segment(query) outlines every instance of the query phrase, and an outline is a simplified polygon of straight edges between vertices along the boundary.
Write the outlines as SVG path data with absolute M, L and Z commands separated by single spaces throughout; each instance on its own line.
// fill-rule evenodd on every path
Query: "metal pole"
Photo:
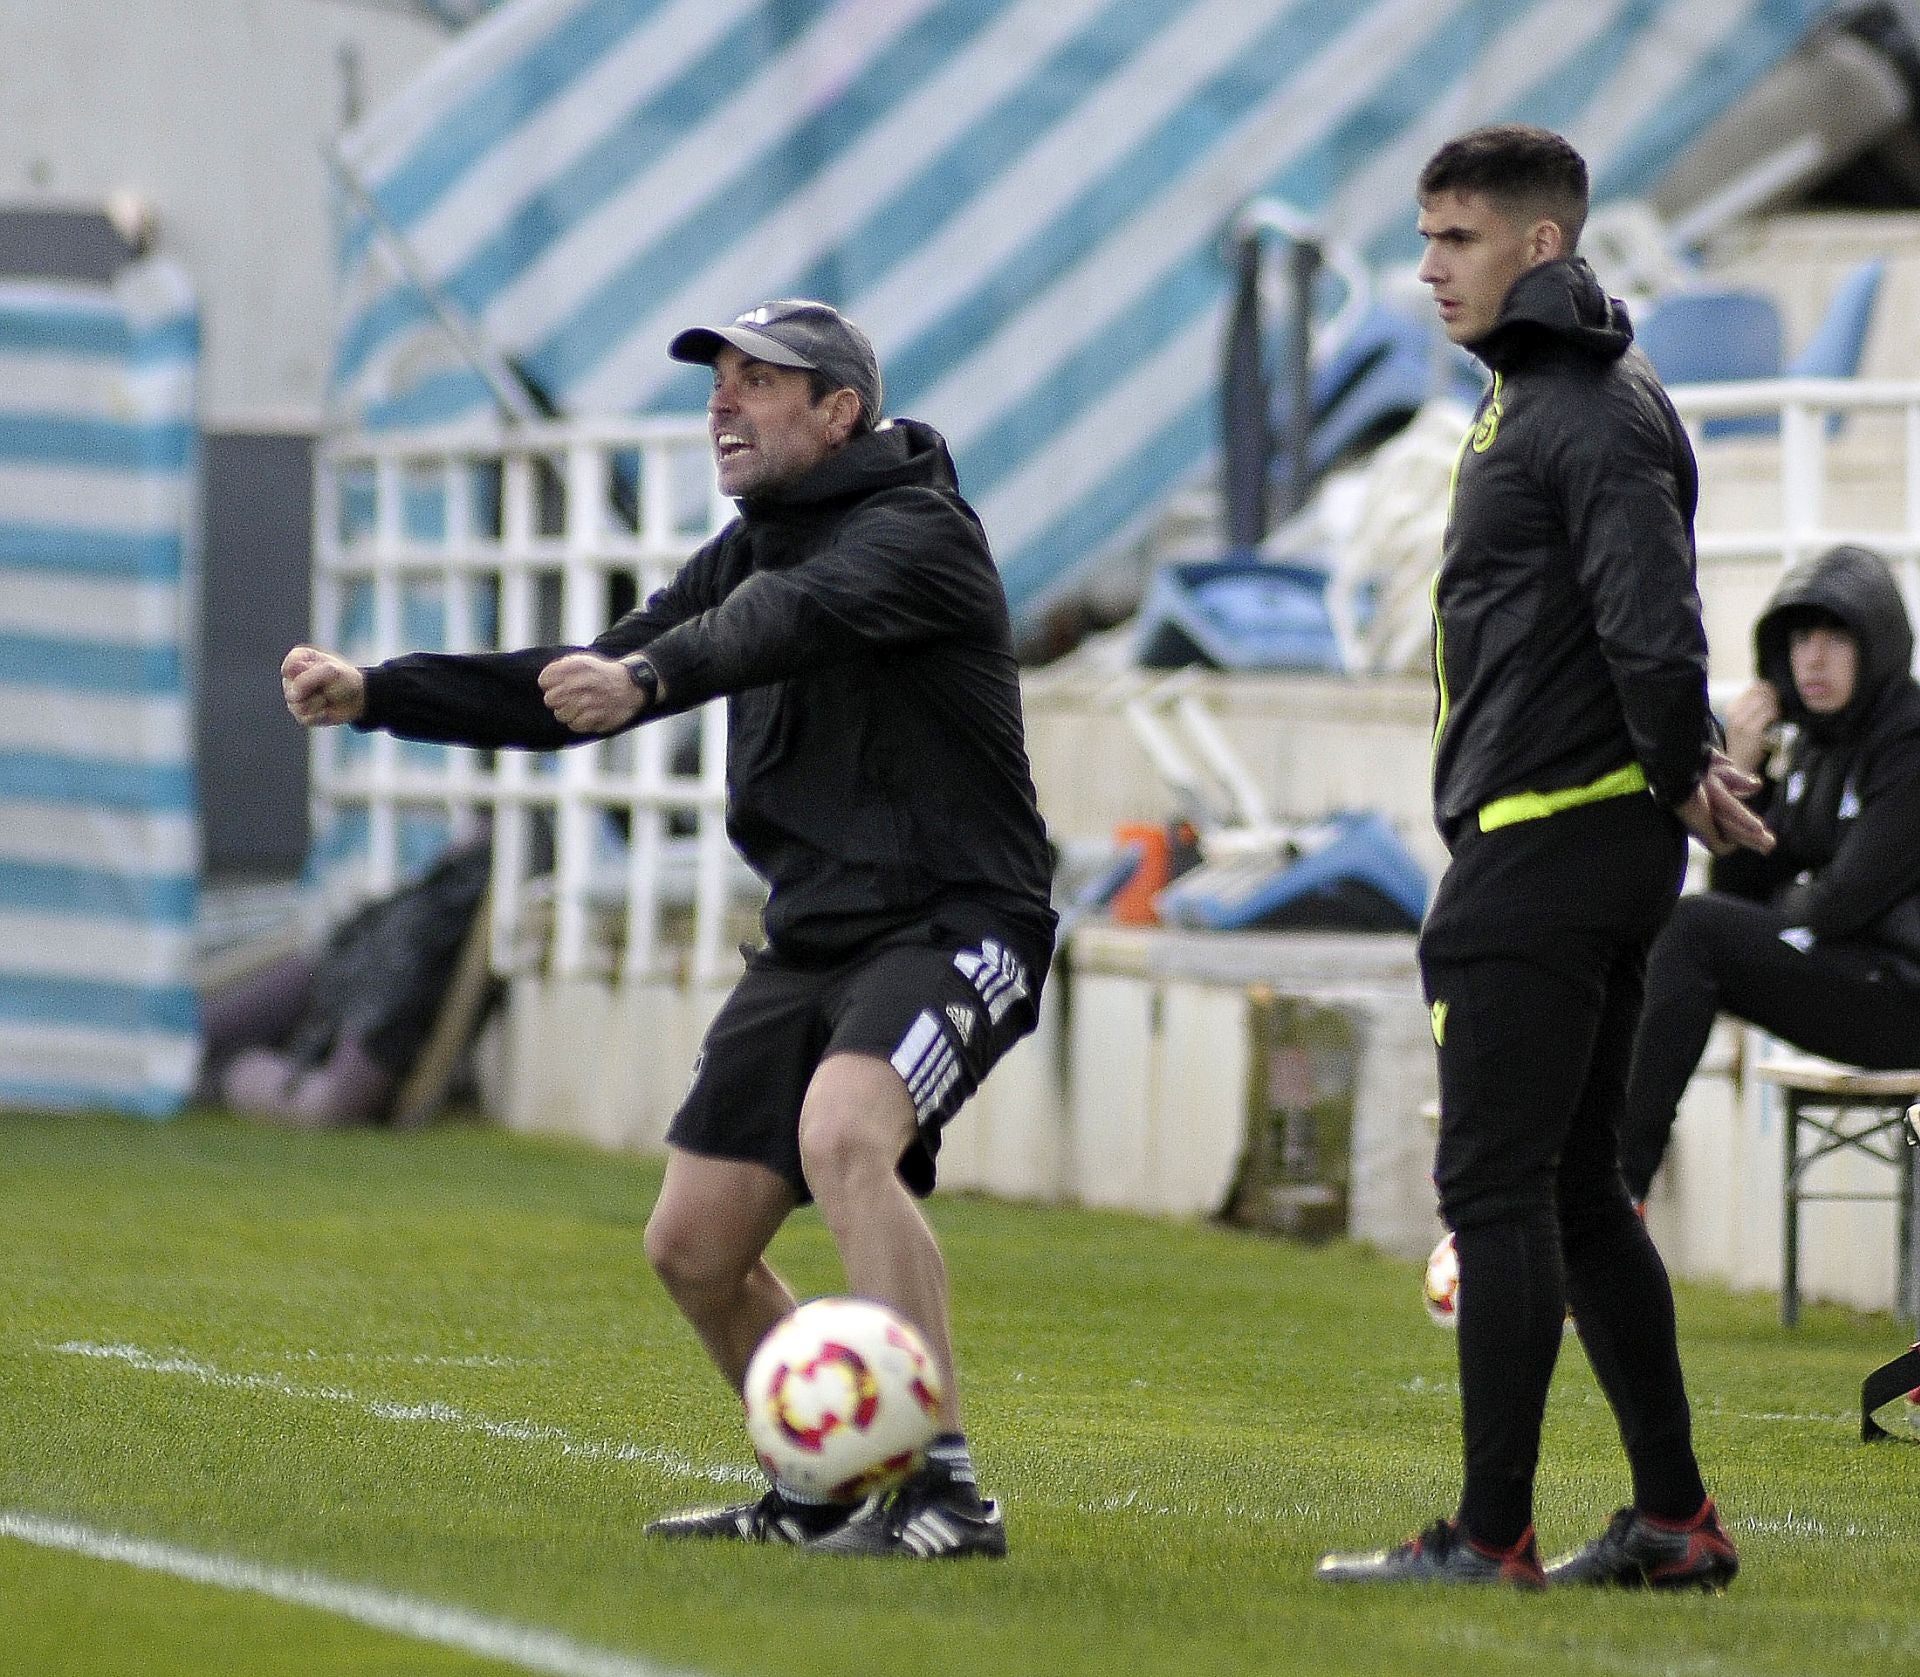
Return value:
M 1268 472 L 1272 451 L 1270 410 L 1271 394 L 1264 366 L 1260 293 L 1261 233 L 1256 227 L 1242 232 L 1235 242 L 1236 286 L 1226 339 L 1222 384 L 1223 493 L 1225 525 L 1229 544 L 1236 548 L 1255 548 L 1265 537 L 1268 521 Z
M 1783 1326 L 1796 1327 L 1799 1319 L 1799 1231 L 1800 1163 L 1797 1142 L 1799 1115 L 1796 1092 L 1790 1089 L 1780 1091 L 1784 1112 L 1783 1126 L 1784 1138 L 1783 1220 L 1781 1311 Z
M 332 147 L 323 147 L 323 154 L 407 282 L 417 290 L 437 322 L 489 390 L 508 419 L 527 423 L 551 416 L 521 373 L 494 347 L 450 297 L 431 280 L 398 230 L 394 228 L 357 172 Z
M 1321 246 L 1311 239 L 1295 239 L 1289 250 L 1290 328 L 1288 338 L 1287 385 L 1291 421 L 1285 441 L 1283 489 L 1274 514 L 1283 520 L 1302 509 L 1309 496 L 1311 473 L 1310 447 L 1313 427 L 1312 364 L 1314 292 L 1321 261 Z

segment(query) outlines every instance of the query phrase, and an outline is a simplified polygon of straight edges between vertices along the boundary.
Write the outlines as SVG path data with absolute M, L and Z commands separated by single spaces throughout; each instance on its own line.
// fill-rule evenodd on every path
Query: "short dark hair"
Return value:
M 1585 222 L 1589 203 L 1589 177 L 1584 159 L 1564 137 L 1550 130 L 1526 124 L 1498 124 L 1478 128 L 1446 142 L 1420 172 L 1417 191 L 1422 202 L 1444 193 L 1481 193 L 1512 219 L 1546 218 L 1558 223 L 1564 236 L 1566 255 L 1574 251 Z
M 851 387 L 817 369 L 804 369 L 809 385 L 811 405 L 817 406 L 838 390 Z M 874 417 L 868 412 L 866 400 L 860 397 L 860 413 L 850 436 L 859 436 L 875 427 Z M 857 397 L 861 394 L 856 390 Z

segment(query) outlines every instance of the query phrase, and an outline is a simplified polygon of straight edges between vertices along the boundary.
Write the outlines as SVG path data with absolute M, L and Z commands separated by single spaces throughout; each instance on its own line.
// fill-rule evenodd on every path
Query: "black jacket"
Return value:
M 1755 626 L 1755 667 L 1781 696 L 1783 720 L 1793 725 L 1791 740 L 1753 801 L 1779 841 L 1768 857 L 1741 851 L 1715 864 L 1712 888 L 1771 903 L 1823 945 L 1856 944 L 1863 963 L 1911 983 L 1920 983 L 1920 687 L 1910 675 L 1914 638 L 1899 588 L 1885 561 L 1867 550 L 1843 546 L 1797 565 L 1786 574 Z M 1843 711 L 1817 717 L 1801 703 L 1790 674 L 1789 631 L 1812 610 L 1837 618 L 1848 627 L 1860 652 L 1854 694 Z
M 1638 763 L 1655 797 L 1668 806 L 1685 801 L 1704 771 L 1711 727 L 1692 534 L 1698 476 L 1685 431 L 1633 337 L 1624 307 L 1604 294 L 1583 260 L 1534 267 L 1516 281 L 1493 330 L 1472 349 L 1495 373 L 1459 455 L 1442 563 L 1435 585 L 1437 707 L 1434 758 L 1436 821 L 1450 845 L 1497 799 L 1580 788 Z
M 900 929 L 937 917 L 961 934 L 1009 934 L 1041 971 L 1052 951 L 1049 854 L 1026 757 L 1018 678 L 1003 587 L 976 514 L 960 495 L 947 446 L 930 426 L 900 420 L 850 443 L 781 495 L 751 502 L 663 588 L 597 638 L 591 649 L 616 658 L 644 647 L 665 684 L 664 715 L 728 695 L 728 829 L 736 847 L 771 887 L 764 928 L 774 950 L 795 960 L 831 960 Z M 571 648 L 546 646 L 516 653 L 406 656 L 368 671 L 367 725 L 409 738 L 546 749 L 582 742 L 547 711 L 536 684 L 540 668 Z

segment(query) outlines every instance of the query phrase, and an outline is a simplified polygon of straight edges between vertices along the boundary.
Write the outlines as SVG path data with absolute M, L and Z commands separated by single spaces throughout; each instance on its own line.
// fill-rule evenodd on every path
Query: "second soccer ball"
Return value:
M 1430 1317 L 1438 1326 L 1456 1327 L 1459 1290 L 1459 1265 L 1453 1234 L 1449 1231 L 1434 1248 L 1427 1262 L 1423 1278 L 1423 1302 Z

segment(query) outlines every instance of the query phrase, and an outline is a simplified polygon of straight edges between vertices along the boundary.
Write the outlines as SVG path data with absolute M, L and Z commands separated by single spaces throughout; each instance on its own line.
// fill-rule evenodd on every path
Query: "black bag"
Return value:
M 297 1069 L 322 1065 L 340 1040 L 355 1040 L 376 1064 L 400 1077 L 411 1067 L 432 1028 L 457 966 L 460 949 L 484 896 L 491 871 L 491 842 L 482 840 L 448 852 L 426 875 L 393 895 L 364 907 L 335 930 L 322 952 L 307 1008 L 285 1051 Z

